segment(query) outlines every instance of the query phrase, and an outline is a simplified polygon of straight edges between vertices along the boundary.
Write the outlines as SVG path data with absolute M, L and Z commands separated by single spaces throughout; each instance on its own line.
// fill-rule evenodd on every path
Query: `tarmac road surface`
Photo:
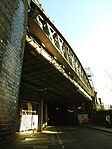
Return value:
M 112 149 L 112 133 L 108 133 L 103 131 L 89 128 L 85 127 L 58 127 L 58 131 L 63 132 L 63 133 L 59 135 L 60 139 L 62 140 L 63 148 L 68 149 Z
M 42 133 L 32 132 L 26 132 L 19 134 L 21 133 L 16 134 L 16 140 L 14 144 L 14 149 L 112 149 L 112 133 L 105 132 L 100 130 L 89 128 L 82 126 L 84 127 L 66 126 L 56 126 L 58 127 L 51 126 L 47 126 L 43 131 Z

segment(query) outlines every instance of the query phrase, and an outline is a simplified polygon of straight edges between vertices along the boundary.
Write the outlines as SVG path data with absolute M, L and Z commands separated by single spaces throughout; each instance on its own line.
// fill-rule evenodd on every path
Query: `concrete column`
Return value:
M 78 107 L 76 102 L 73 106 L 74 112 L 74 124 L 78 124 Z
M 45 105 L 45 120 L 47 123 L 48 119 L 48 107 L 46 103 Z
M 38 110 L 38 132 L 41 132 L 42 131 L 43 117 L 43 99 L 41 99 L 40 101 L 39 99 Z

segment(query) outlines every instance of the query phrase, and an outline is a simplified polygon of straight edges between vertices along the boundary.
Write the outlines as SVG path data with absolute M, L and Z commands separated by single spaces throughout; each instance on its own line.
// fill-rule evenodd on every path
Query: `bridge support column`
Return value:
M 41 132 L 42 131 L 43 117 L 43 99 L 41 99 L 40 101 L 39 99 L 38 112 L 38 132 Z
M 78 107 L 76 102 L 73 106 L 74 114 L 74 123 L 75 125 L 78 124 Z
M 45 104 L 45 122 L 49 121 L 48 120 L 48 106 L 49 105 Z
M 15 134 L 15 127 L 17 110 L 18 102 L 19 89 L 21 77 L 22 64 L 24 52 L 25 40 L 27 21 L 27 14 L 28 12 L 27 5 L 26 1 L 22 0 L 16 0 L 10 1 L 12 0 L 7 0 L 7 2 L 2 0 L 1 2 L 0 0 L 0 148 L 3 149 L 7 149 L 12 148 L 12 146 Z

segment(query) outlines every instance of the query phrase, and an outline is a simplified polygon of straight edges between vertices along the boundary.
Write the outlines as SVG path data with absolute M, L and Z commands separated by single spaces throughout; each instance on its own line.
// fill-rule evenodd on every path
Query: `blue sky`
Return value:
M 102 101 L 106 104 L 112 104 L 112 64 L 111 60 L 112 50 L 112 0 L 63 0 L 59 1 L 59 0 L 55 1 L 51 0 L 39 0 L 47 14 L 54 23 L 55 25 L 62 34 L 67 40 L 80 60 L 84 68 L 89 67 L 90 67 L 93 74 L 93 79 L 96 90 L 98 93 L 98 97 L 102 98 Z

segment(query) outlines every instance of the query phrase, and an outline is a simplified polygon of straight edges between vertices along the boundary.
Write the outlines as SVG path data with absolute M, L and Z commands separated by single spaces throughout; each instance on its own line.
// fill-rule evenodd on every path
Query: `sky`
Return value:
M 62 34 L 71 46 L 74 51 L 78 57 L 84 68 L 90 67 L 92 75 L 93 83 L 97 92 L 98 98 L 101 98 L 103 103 L 106 105 L 112 105 L 112 64 L 111 60 L 112 52 L 112 0 L 55 0 L 57 1 L 51 0 L 40 0 L 40 2 L 45 11 L 50 18 L 50 20 L 54 22 L 54 24 Z

